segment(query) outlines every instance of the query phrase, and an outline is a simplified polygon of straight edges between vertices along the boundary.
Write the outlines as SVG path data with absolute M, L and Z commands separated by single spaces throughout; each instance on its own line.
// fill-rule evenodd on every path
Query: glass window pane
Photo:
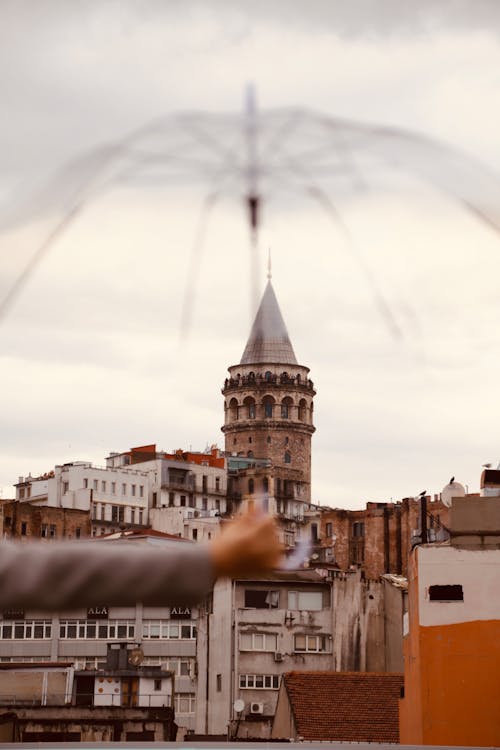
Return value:
M 299 609 L 304 610 L 313 610 L 317 611 L 322 609 L 322 592 L 299 592 Z
M 191 637 L 191 626 L 189 625 L 185 625 L 181 626 L 181 638 L 186 639 L 192 638 Z
M 67 628 L 67 637 L 70 638 L 76 638 L 77 631 L 77 627 L 76 624 L 72 624 L 68 623 Z
M 246 650 L 250 650 L 252 647 L 252 635 L 247 633 L 241 633 L 240 636 L 240 648 Z
M 256 675 L 255 680 L 255 687 L 258 688 L 263 688 L 264 686 L 264 679 L 263 675 Z
M 34 637 L 37 638 L 43 638 L 44 636 L 44 629 L 43 624 L 39 623 L 36 623 L 34 627 Z
M 254 675 L 247 675 L 247 687 L 249 688 L 253 688 L 254 686 Z
M 108 629 L 107 624 L 105 625 L 100 624 L 98 627 L 98 637 L 101 638 L 107 638 L 108 634 Z
M 158 623 L 150 623 L 149 630 L 149 637 L 152 638 L 159 638 L 160 636 L 160 624 Z
M 257 650 L 263 650 L 264 646 L 264 636 L 261 634 L 254 634 L 254 649 Z
M 311 651 L 313 651 L 317 650 L 317 641 L 315 636 L 308 636 L 307 639 L 307 649 Z
M 119 624 L 117 627 L 117 637 L 120 638 L 126 638 L 127 636 L 127 625 L 125 624 Z
M 306 648 L 306 637 L 303 635 L 296 635 L 295 638 L 295 650 L 300 650 L 304 651 Z
M 244 675 L 240 675 L 240 688 L 245 688 L 246 686 L 246 676 Z
M 292 591 L 288 591 L 288 609 L 298 609 L 297 602 L 297 592 Z
M 190 671 L 189 668 L 189 662 L 185 661 L 181 661 L 180 666 L 180 675 L 183 676 L 189 676 Z
M 13 630 L 11 625 L 4 625 L 3 628 L 3 638 L 12 638 L 12 630 Z
M 175 639 L 179 638 L 179 626 L 174 624 L 170 624 L 169 637 Z
M 88 623 L 87 626 L 87 638 L 92 638 L 92 639 L 96 637 L 96 624 L 94 623 Z

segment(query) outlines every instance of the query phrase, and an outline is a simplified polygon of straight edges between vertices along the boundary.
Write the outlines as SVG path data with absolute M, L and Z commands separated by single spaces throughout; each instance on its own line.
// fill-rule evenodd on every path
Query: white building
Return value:
M 54 470 L 40 477 L 20 477 L 16 487 L 16 501 L 55 507 L 88 510 L 92 515 L 92 536 L 99 536 L 128 526 L 151 526 L 155 529 L 195 540 L 209 539 L 218 527 L 218 518 L 226 512 L 227 476 L 224 459 L 215 447 L 208 453 L 178 451 L 172 454 L 156 451 L 155 444 L 132 449 L 123 453 L 111 453 L 104 467 L 93 466 L 90 462 L 78 461 L 55 466 Z

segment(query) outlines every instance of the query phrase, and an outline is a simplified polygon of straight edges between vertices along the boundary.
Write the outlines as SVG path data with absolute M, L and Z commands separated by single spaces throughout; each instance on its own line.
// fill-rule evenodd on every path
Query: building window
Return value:
M 63 494 L 64 494 L 68 493 L 69 489 L 69 482 L 65 481 L 64 483 L 63 481 Z
M 145 486 L 141 485 L 139 487 L 139 496 L 142 497 L 144 496 L 144 487 Z
M 247 453 L 247 457 L 250 458 L 254 458 L 254 454 L 252 450 L 249 450 Z
M 168 495 L 168 505 L 169 507 L 173 507 L 175 503 L 175 493 L 173 492 L 169 492 Z M 153 494 L 156 495 L 156 493 Z
M 95 479 L 93 481 L 93 490 L 96 491 L 98 490 L 98 481 L 99 480 Z
M 193 508 L 197 507 L 196 506 L 195 503 L 195 499 L 193 494 L 190 494 L 188 497 L 188 507 Z
M 271 371 L 266 371 L 265 374 L 265 379 L 268 383 L 269 382 L 272 380 L 272 375 Z
M 0 622 L 0 639 L 14 639 L 21 640 L 42 639 L 51 639 L 51 620 L 25 620 L 23 621 L 4 621 Z M 16 661 L 18 660 L 16 656 Z
M 136 495 L 136 486 L 137 485 L 133 484 L 131 486 L 131 493 L 134 498 Z
M 202 478 L 202 491 L 203 493 L 207 493 L 208 491 L 208 477 L 207 475 L 203 475 Z
M 289 405 L 286 401 L 281 404 L 281 418 L 284 419 L 288 419 L 289 417 Z
M 268 493 L 269 489 L 269 479 L 266 477 L 264 477 L 263 480 L 263 491 L 266 493 Z
M 21 525 L 21 535 L 25 536 L 26 534 L 27 536 L 27 522 L 22 522 Z
M 207 497 L 203 497 L 202 500 L 202 510 L 207 510 L 208 506 L 208 501 Z
M 154 679 L 154 691 L 161 691 L 162 687 L 162 680 L 160 679 Z
M 333 525 L 331 522 L 327 522 L 329 523 L 326 523 L 326 536 L 328 537 L 332 537 L 333 533 Z
M 288 609 L 293 610 L 318 611 L 323 609 L 323 596 L 321 591 L 317 591 L 313 592 L 309 591 L 288 591 Z
M 464 601 L 463 587 L 460 585 L 453 584 L 451 585 L 431 585 L 429 588 L 429 597 L 430 601 L 439 601 L 443 602 L 448 601 Z
M 101 481 L 101 490 L 104 494 L 106 491 L 106 481 L 102 480 L 104 481 Z
M 135 508 L 131 508 L 131 524 L 134 524 L 135 522 Z
M 131 620 L 98 620 L 75 619 L 73 620 L 60 620 L 60 639 L 101 639 L 130 640 L 135 638 L 135 621 Z
M 266 689 L 279 690 L 280 675 L 266 675 L 244 674 L 240 674 L 239 679 L 239 685 L 241 689 Z
M 193 528 L 192 531 L 192 537 L 193 541 L 197 541 L 198 537 L 198 530 L 195 528 Z
M 113 523 L 117 523 L 118 521 L 118 507 L 119 506 L 113 505 L 111 509 L 111 520 Z
M 313 635 L 297 634 L 294 638 L 294 652 L 300 652 L 317 653 L 329 651 L 329 645 L 330 637 L 323 635 Z
M 181 495 L 180 498 L 180 505 L 181 507 L 185 507 L 186 505 L 186 497 L 185 495 Z
M 143 509 L 139 510 L 139 525 L 142 525 L 143 523 Z
M 124 506 L 119 506 L 118 511 L 118 521 L 120 522 L 124 522 Z
M 25 492 L 24 488 L 20 488 L 19 491 L 19 498 L 20 500 L 24 499 L 25 493 Z
M 174 704 L 175 714 L 193 714 L 195 711 L 195 695 L 190 693 L 175 693 L 174 698 Z
M 215 480 L 215 489 L 217 492 L 220 491 L 220 477 L 216 477 Z
M 221 692 L 222 690 L 222 674 L 217 674 L 216 677 L 216 688 L 217 692 Z
M 285 451 L 284 458 L 284 463 L 289 464 L 291 463 L 291 455 L 289 451 Z
M 81 536 L 81 531 L 80 527 L 77 527 L 75 530 L 75 536 L 78 540 Z
M 145 620 L 143 623 L 143 639 L 164 639 L 187 640 L 194 640 L 196 637 L 196 626 L 191 623 L 184 623 L 165 620 Z
M 49 529 L 48 524 L 42 524 L 41 527 L 41 537 L 43 538 L 47 538 L 48 536 L 48 531 Z
M 264 414 L 265 418 L 272 418 L 273 416 L 273 401 L 270 399 L 265 399 L 264 402 Z
M 83 488 L 87 489 L 88 487 L 88 478 L 84 478 L 83 481 Z
M 268 633 L 250 633 L 240 632 L 240 650 L 245 651 L 258 651 L 277 652 L 277 635 Z
M 116 482 L 112 482 L 111 485 L 111 490 L 112 494 L 116 494 Z
M 279 608 L 279 590 L 262 590 L 246 589 L 244 603 L 245 608 L 256 608 L 258 609 Z
M 122 483 L 122 495 L 125 496 L 126 494 L 126 484 L 124 483 Z
M 360 537 L 364 537 L 365 533 L 365 526 L 364 522 L 354 522 L 352 526 L 352 533 L 353 537 L 359 538 Z

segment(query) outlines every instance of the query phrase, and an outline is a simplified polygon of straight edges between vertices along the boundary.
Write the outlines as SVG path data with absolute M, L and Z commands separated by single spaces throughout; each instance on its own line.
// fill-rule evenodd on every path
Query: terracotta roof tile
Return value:
M 398 709 L 401 690 L 403 686 L 403 675 L 387 673 L 332 672 L 291 672 L 284 675 L 285 685 L 291 705 L 298 735 L 308 741 L 399 742 L 399 726 Z

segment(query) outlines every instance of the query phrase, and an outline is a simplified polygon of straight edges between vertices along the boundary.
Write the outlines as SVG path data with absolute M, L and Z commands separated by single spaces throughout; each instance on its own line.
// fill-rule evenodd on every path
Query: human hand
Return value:
M 246 514 L 224 526 L 220 535 L 213 540 L 209 546 L 215 573 L 217 577 L 235 577 L 263 573 L 279 567 L 283 554 L 283 549 L 278 539 L 275 520 L 271 517 L 262 514 L 253 509 Z

